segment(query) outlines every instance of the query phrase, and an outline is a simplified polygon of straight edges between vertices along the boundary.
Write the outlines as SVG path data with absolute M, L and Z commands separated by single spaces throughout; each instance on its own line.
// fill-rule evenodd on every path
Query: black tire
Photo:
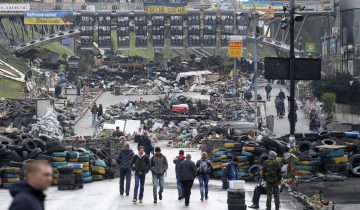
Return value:
M 301 152 L 302 153 L 306 152 L 307 151 L 312 150 L 313 146 L 311 142 L 307 141 L 302 141 L 298 143 L 297 147 L 297 151 Z
M 295 133 L 294 135 L 295 139 L 299 139 L 304 138 L 304 134 L 302 133 Z M 287 140 L 288 140 L 288 139 L 287 138 Z
M 325 171 L 329 171 L 337 173 L 342 172 L 346 172 L 348 169 L 348 165 L 346 164 L 324 164 L 324 169 Z
M 29 155 L 28 151 L 23 150 L 25 151 L 22 152 L 22 156 L 23 160 L 27 160 L 29 156 Z
M 53 147 L 61 145 L 59 142 L 55 141 L 50 141 L 46 143 L 45 148 L 47 150 L 48 150 Z
M 230 199 L 245 199 L 245 194 L 227 194 L 227 198 Z
M 345 137 L 345 132 L 341 131 L 331 131 L 330 134 L 331 137 L 341 138 Z
M 227 200 L 227 204 L 231 205 L 235 204 L 236 205 L 241 205 L 245 204 L 245 199 L 232 199 L 228 198 Z
M 250 139 L 247 135 L 243 135 L 239 137 L 238 140 L 238 141 L 242 142 L 243 141 L 248 141 Z
M 316 133 L 306 133 L 305 132 L 304 137 L 309 138 L 309 137 L 313 138 L 317 138 L 320 136 Z
M 23 151 L 23 147 L 19 145 L 9 145 L 8 144 L 7 149 L 21 153 Z
M 277 147 L 277 143 L 278 145 L 277 141 L 276 141 L 273 139 L 267 137 L 263 137 L 261 141 L 263 142 L 266 147 L 272 147 L 270 146 Z
M 50 156 L 40 154 L 40 155 L 37 156 L 36 160 L 42 160 L 51 161 L 52 159 L 52 157 Z
M 356 167 L 352 170 L 352 173 L 356 176 L 360 176 L 360 166 Z
M 36 149 L 37 147 L 36 143 L 32 140 L 34 139 L 28 138 L 26 139 L 22 142 L 22 144 L 23 148 L 28 151 L 30 152 Z
M 324 145 L 336 145 L 337 144 L 335 140 L 331 139 L 324 139 L 320 142 Z
M 32 140 L 34 141 L 37 147 L 38 148 L 39 148 L 43 151 L 47 150 L 46 149 L 45 144 L 41 139 L 36 139 Z
M 11 155 L 12 153 L 12 160 L 16 162 L 22 162 L 23 160 L 23 159 L 16 151 L 12 151 Z
M 354 165 L 356 164 L 354 163 L 360 163 L 360 154 L 354 154 L 356 155 L 352 155 L 349 159 L 349 164 L 351 172 L 355 167 L 358 167 Z
M 244 204 L 242 205 L 238 205 L 230 204 L 232 205 L 228 205 L 228 210 L 246 210 L 247 208 L 248 207 Z
M 59 146 L 54 146 L 48 149 L 47 150 L 47 154 L 50 154 L 54 152 L 62 152 L 66 151 L 66 147 L 61 145 L 57 145 Z
M 38 148 L 34 150 L 29 154 L 29 157 L 30 159 L 34 159 L 43 152 L 42 151 L 40 148 Z
M 312 156 L 308 155 L 302 155 L 297 158 L 301 161 L 312 161 L 313 160 Z
M 244 144 L 245 146 L 254 147 L 259 147 L 259 144 L 255 142 L 245 142 Z
M 25 164 L 21 162 L 9 161 L 8 166 L 11 167 L 15 167 L 22 168 L 24 165 Z
M 3 155 L 5 155 L 7 150 L 7 146 L 2 144 L 0 144 L 0 156 Z
M 330 133 L 328 131 L 324 131 L 319 134 L 319 139 L 322 140 L 330 138 Z

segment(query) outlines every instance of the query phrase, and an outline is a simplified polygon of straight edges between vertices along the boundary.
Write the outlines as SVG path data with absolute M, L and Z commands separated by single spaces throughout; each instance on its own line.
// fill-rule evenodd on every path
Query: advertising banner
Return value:
M 278 11 L 282 11 L 283 9 L 284 3 L 282 2 L 278 2 L 260 1 L 256 1 L 255 4 L 256 9 L 261 11 L 262 10 L 270 9 L 270 8 L 275 10 Z M 241 9 L 246 10 L 251 10 L 254 8 L 254 4 L 252 1 L 243 1 L 245 2 L 241 2 Z
M 24 15 L 24 23 L 28 25 L 72 25 L 73 23 L 73 12 L 69 11 L 36 11 L 34 12 L 25 12 Z
M 227 47 L 228 45 L 228 38 L 230 35 L 234 35 L 235 29 L 234 31 L 235 19 L 235 14 L 234 10 L 222 10 L 221 13 L 221 18 L 220 22 L 221 28 L 221 46 L 223 47 Z
M 164 45 L 164 39 L 165 27 L 164 16 L 162 15 L 152 15 L 151 17 L 152 27 L 151 25 L 152 33 L 152 41 L 153 47 L 163 47 Z
M 187 12 L 187 3 L 185 2 L 144 2 L 144 12 L 147 14 L 167 14 L 171 15 L 180 14 L 186 14 Z
M 121 49 L 125 49 L 130 48 L 130 42 L 129 23 L 129 13 L 127 12 L 118 12 L 117 15 L 117 30 L 118 44 L 118 48 Z
M 243 54 L 243 37 L 239 36 L 229 36 L 228 39 L 228 53 L 229 57 L 234 58 L 241 58 Z
M 170 16 L 170 28 L 171 26 L 170 35 L 170 39 L 172 48 L 183 48 L 183 22 L 184 20 L 182 15 L 172 15 L 174 16 Z
M 102 12 L 98 12 L 98 47 L 102 49 L 111 49 L 111 11 L 100 11 Z
M 187 19 L 188 31 L 188 47 L 195 48 L 200 48 L 201 46 L 201 40 L 200 21 L 200 11 L 198 10 L 192 10 L 188 11 Z
M 96 16 L 95 12 L 89 11 L 81 11 L 81 19 L 80 23 L 81 33 L 81 49 L 93 49 L 95 23 L 96 21 Z
M 213 10 L 206 10 L 204 11 L 203 22 L 203 47 L 216 47 L 216 36 L 217 18 L 217 12 Z
M 23 11 L 29 11 L 30 9 L 30 4 L 14 4 L 0 3 L 0 11 L 4 12 L 8 12 Z
M 147 37 L 148 32 L 147 27 L 147 15 L 142 11 L 136 11 L 135 13 L 134 11 L 135 21 L 135 47 L 138 48 L 147 48 Z

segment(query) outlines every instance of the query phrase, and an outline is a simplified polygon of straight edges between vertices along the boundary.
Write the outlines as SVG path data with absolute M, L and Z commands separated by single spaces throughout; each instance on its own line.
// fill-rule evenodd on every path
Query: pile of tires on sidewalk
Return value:
M 104 150 L 93 148 L 89 148 L 89 150 L 82 148 L 75 148 L 71 146 L 63 146 L 60 141 L 43 137 L 37 138 L 30 135 L 19 133 L 18 129 L 17 132 L 7 133 L 3 132 L 0 136 L 0 179 L 1 177 L 0 187 L 8 188 L 13 184 L 23 179 L 23 166 L 28 162 L 34 160 L 46 160 L 53 166 L 54 176 L 54 185 L 61 183 L 64 184 L 61 174 L 62 167 L 72 167 L 75 175 L 74 181 L 66 181 L 64 183 L 69 185 L 73 182 L 79 189 L 82 183 L 89 183 L 95 180 L 101 180 L 113 177 L 111 171 L 103 159 L 109 158 L 109 156 Z M 71 176 L 64 176 L 68 178 Z

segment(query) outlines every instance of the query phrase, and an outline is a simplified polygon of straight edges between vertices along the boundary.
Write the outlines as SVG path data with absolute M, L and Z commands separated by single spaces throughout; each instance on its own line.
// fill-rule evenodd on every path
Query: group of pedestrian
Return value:
M 279 116 L 279 118 L 283 118 L 283 117 L 285 114 L 285 94 L 282 90 L 281 88 L 280 91 L 278 95 L 276 96 L 275 103 L 275 107 L 277 112 L 277 116 Z
M 95 103 L 94 102 L 90 110 L 92 115 L 92 126 L 95 126 L 97 122 L 98 119 L 102 117 L 103 113 L 103 109 L 102 104 L 99 104 L 99 106 L 95 105 L 97 104 Z

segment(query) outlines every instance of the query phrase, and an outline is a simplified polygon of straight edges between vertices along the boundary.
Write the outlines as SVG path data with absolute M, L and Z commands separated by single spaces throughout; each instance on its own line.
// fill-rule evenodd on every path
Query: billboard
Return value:
M 187 12 L 187 3 L 185 2 L 144 2 L 144 12 L 148 14 L 167 14 L 171 15 L 178 14 L 186 14 Z
M 249 16 L 246 14 L 236 14 L 236 26 L 237 28 L 236 33 L 237 35 L 246 36 L 248 32 L 249 20 Z
M 30 9 L 30 4 L 15 4 L 1 3 L 0 6 L 0 11 L 5 12 L 24 11 L 29 11 Z
M 104 49 L 111 49 L 111 11 L 99 11 L 98 14 L 98 47 Z
M 200 48 L 201 46 L 201 40 L 200 21 L 200 11 L 198 10 L 189 10 L 187 16 L 188 34 L 188 47 L 196 48 Z
M 183 48 L 183 37 L 184 39 L 183 32 L 183 22 L 184 20 L 183 15 L 174 15 L 170 16 L 170 36 L 171 46 L 174 48 Z
M 81 48 L 84 49 L 91 49 L 93 48 L 94 36 L 94 30 L 96 19 L 96 13 L 92 11 L 81 11 L 80 30 L 81 28 Z
M 147 36 L 148 32 L 147 27 L 147 15 L 142 11 L 136 11 L 134 12 L 135 24 L 135 47 L 138 48 L 147 48 Z
M 25 12 L 24 15 L 24 23 L 27 25 L 72 25 L 73 23 L 73 12 L 69 11 L 35 11 L 33 12 Z
M 256 3 L 255 1 L 255 6 L 257 10 L 263 10 L 270 9 L 270 8 L 275 10 L 277 11 L 281 11 L 283 10 L 283 6 L 285 6 L 283 2 L 279 2 L 261 1 L 257 1 Z M 246 10 L 250 10 L 254 9 L 254 4 L 252 1 L 243 1 L 245 2 L 241 2 L 241 9 Z
M 152 26 L 151 24 L 152 34 L 152 39 L 153 47 L 163 47 L 164 45 L 164 40 L 165 26 L 164 15 L 152 15 L 151 18 Z
M 232 35 L 234 35 L 235 27 L 234 29 L 235 21 L 235 14 L 234 10 L 222 10 L 221 13 L 221 18 L 220 22 L 221 28 L 221 46 L 223 47 L 227 47 L 228 45 L 228 37 Z
M 203 22 L 203 47 L 216 47 L 216 31 L 217 19 L 217 15 L 216 11 L 212 10 L 206 10 L 204 11 Z
M 129 13 L 127 12 L 118 12 L 117 15 L 117 29 L 118 47 L 120 49 L 125 49 L 130 48 L 130 40 L 129 25 L 130 21 L 129 20 Z

